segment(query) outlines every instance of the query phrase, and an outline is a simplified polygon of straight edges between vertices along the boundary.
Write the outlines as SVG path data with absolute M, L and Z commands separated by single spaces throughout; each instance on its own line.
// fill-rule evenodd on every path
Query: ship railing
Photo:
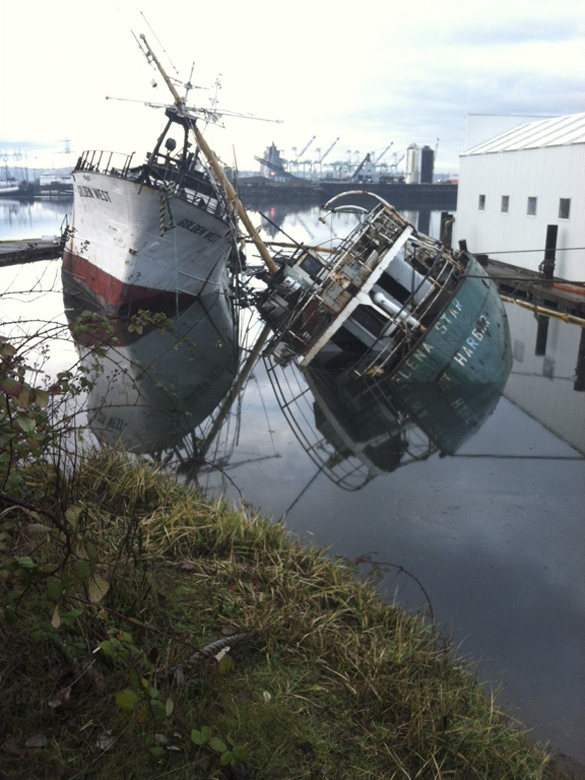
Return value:
M 131 167 L 133 156 L 122 153 L 102 150 L 87 150 L 80 156 L 74 170 L 101 173 L 142 182 L 173 195 L 194 205 L 212 215 L 222 218 L 227 211 L 227 207 L 210 182 L 197 176 L 197 171 L 180 169 L 175 160 L 170 160 L 168 155 L 157 155 L 147 166 Z
M 410 224 L 395 212 L 383 207 L 379 207 L 367 217 L 365 221 L 355 228 L 338 247 L 329 264 L 329 270 L 358 265 L 361 269 L 362 273 L 368 275 L 370 270 L 367 263 L 373 249 L 380 250 L 380 254 L 391 247 Z
M 152 186 L 164 188 L 171 194 L 221 219 L 227 212 L 227 205 L 210 181 L 196 165 L 192 158 L 187 160 L 175 159 L 166 154 L 158 154 L 150 161 L 144 172 L 144 179 Z
M 460 275 L 460 266 L 449 264 L 447 277 L 440 280 L 431 277 L 427 277 L 432 284 L 432 288 L 418 304 L 411 308 L 404 307 L 403 311 L 422 325 L 420 329 L 412 328 L 407 321 L 399 316 L 388 318 L 393 322 L 394 331 L 392 338 L 382 349 L 375 349 L 383 337 L 389 335 L 389 328 L 384 329 L 383 334 L 377 342 L 368 351 L 370 358 L 360 359 L 359 364 L 354 367 L 354 373 L 361 376 L 383 374 L 392 369 L 405 353 L 405 348 L 409 349 L 420 337 L 424 331 L 432 322 L 443 306 L 437 305 L 443 301 L 446 295 L 451 296 L 459 281 Z
M 82 153 L 77 162 L 74 171 L 87 171 L 120 176 L 127 179 L 129 172 L 133 154 L 128 155 L 123 153 L 101 150 L 89 150 Z
M 167 193 L 187 202 L 208 213 L 220 218 L 226 213 L 226 209 L 224 205 L 213 192 L 207 192 L 188 186 L 181 186 L 178 181 L 169 181 L 162 178 L 151 176 L 149 180 L 149 186 L 159 189 L 164 189 Z
M 348 491 L 357 491 L 377 475 L 355 456 L 349 454 L 341 458 L 333 445 L 316 428 L 314 401 L 313 395 L 297 366 L 293 364 L 285 365 L 271 357 L 270 353 L 263 358 L 277 402 L 298 442 L 317 467 L 332 481 L 340 487 Z
M 356 442 L 355 450 L 344 447 L 342 451 L 319 429 L 315 413 L 316 397 L 307 382 L 307 376 L 294 364 L 284 365 L 269 354 L 264 357 L 265 366 L 279 406 L 297 440 L 314 463 L 327 478 L 346 491 L 355 491 L 361 489 L 374 478 L 389 470 L 373 462 L 363 442 Z M 399 427 L 404 436 L 406 447 L 395 467 L 400 468 L 426 459 L 438 449 L 415 422 L 409 419 L 408 415 L 400 414 Z M 379 403 L 369 403 L 368 430 L 378 430 L 379 435 L 374 438 L 381 441 L 392 432 L 378 416 Z M 382 394 L 382 406 L 388 397 L 388 389 L 374 378 L 364 389 L 366 397 L 369 393 Z M 322 404 L 316 404 L 324 411 Z

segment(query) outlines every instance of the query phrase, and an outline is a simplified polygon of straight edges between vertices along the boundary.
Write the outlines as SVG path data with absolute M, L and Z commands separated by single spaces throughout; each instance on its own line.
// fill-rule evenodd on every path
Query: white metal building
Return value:
M 66 168 L 52 169 L 44 171 L 39 178 L 39 182 L 41 186 L 46 186 L 54 184 L 67 185 L 73 185 L 72 170 L 71 166 Z
M 483 253 L 495 259 L 536 271 L 543 259 L 547 225 L 558 225 L 555 275 L 568 280 L 585 281 L 585 113 L 521 124 L 464 152 L 460 158 L 457 213 L 455 227 L 456 240 L 466 239 L 469 251 Z

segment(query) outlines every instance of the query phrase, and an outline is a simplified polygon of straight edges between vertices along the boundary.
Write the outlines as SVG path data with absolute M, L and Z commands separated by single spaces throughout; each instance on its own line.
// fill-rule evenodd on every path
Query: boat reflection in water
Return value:
M 503 391 L 503 383 L 461 383 L 444 387 L 439 383 L 395 383 L 375 377 L 356 377 L 347 371 L 319 365 L 314 362 L 309 366 L 300 368 L 293 364 L 284 365 L 267 355 L 265 360 L 271 382 L 284 415 L 299 441 L 320 470 L 339 486 L 348 490 L 358 490 L 374 478 L 435 454 L 454 455 L 470 437 L 475 434 L 494 410 Z
M 100 443 L 139 453 L 159 454 L 176 447 L 211 415 L 229 390 L 237 374 L 238 356 L 237 321 L 225 296 L 216 293 L 200 298 L 169 318 L 169 329 L 147 324 L 139 333 L 132 325 L 130 320 L 112 319 L 118 343 L 113 343 L 111 335 L 102 331 L 73 335 L 82 362 L 89 368 L 89 376 L 93 384 L 88 397 L 89 427 Z M 65 302 L 68 319 L 71 323 L 87 308 L 87 304 L 67 294 L 65 289 Z M 101 346 L 100 355 L 96 356 L 96 348 Z

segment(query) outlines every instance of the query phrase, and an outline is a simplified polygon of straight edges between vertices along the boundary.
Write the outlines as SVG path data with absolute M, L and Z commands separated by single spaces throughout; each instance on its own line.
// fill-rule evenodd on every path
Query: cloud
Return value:
M 580 0 L 495 0 L 488 6 L 476 0 L 421 1 L 415 11 L 407 6 L 366 2 L 349 14 L 329 0 L 317 4 L 300 0 L 277 18 L 269 0 L 251 0 L 246 4 L 231 2 L 208 8 L 203 21 L 198 9 L 169 0 L 164 9 L 150 0 L 105 4 L 89 23 L 83 5 L 71 0 L 59 0 L 57 9 L 39 0 L 29 0 L 25 28 L 22 9 L 5 3 L 4 20 L 7 29 L 24 29 L 23 36 L 6 36 L 1 50 L 0 101 L 4 108 L 2 139 L 47 141 L 73 137 L 75 148 L 93 146 L 145 153 L 160 124 L 160 115 L 137 104 L 105 102 L 105 95 L 148 100 L 167 100 L 167 92 L 161 79 L 145 62 L 129 30 L 144 31 L 173 76 L 175 64 L 187 78 L 195 61 L 193 82 L 209 87 L 221 72 L 218 107 L 285 121 L 282 125 L 227 119 L 227 131 L 215 130 L 210 134 L 221 155 L 231 163 L 236 152 L 240 170 L 258 166 L 253 157 L 274 141 L 286 157 L 317 134 L 312 150 L 325 149 L 338 136 L 335 154 L 342 160 L 348 152 L 380 150 L 394 140 L 394 152 L 413 143 L 434 145 L 440 137 L 441 159 L 450 170 L 457 169 L 466 113 L 565 114 L 582 111 L 584 92 L 579 76 L 585 71 L 584 22 Z M 194 90 L 190 96 L 207 107 L 214 90 Z M 155 90 L 148 85 L 153 77 L 160 84 Z M 27 57 L 21 57 L 21 45 L 26 45 Z

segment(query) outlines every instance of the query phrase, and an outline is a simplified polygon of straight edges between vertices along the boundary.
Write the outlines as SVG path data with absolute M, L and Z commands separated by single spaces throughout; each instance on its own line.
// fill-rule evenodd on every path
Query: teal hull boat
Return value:
M 508 379 L 512 364 L 511 340 L 505 309 L 496 287 L 474 256 L 466 252 L 455 252 L 418 231 L 388 203 L 373 195 L 376 202 L 345 241 L 331 253 L 300 246 L 292 255 L 275 258 L 279 266 L 257 304 L 261 315 L 271 326 L 274 334 L 264 353 L 273 364 L 284 365 L 294 359 L 307 378 L 324 371 L 333 376 L 337 395 L 358 397 L 379 408 L 398 405 L 426 434 L 437 450 L 453 454 L 493 411 Z M 347 210 L 330 202 L 324 208 L 334 211 Z M 320 380 L 321 391 L 332 382 Z
M 492 385 L 502 390 L 511 369 L 512 360 L 508 320 L 496 287 L 473 256 L 465 252 L 456 253 L 418 231 L 390 205 L 374 195 L 376 203 L 345 241 L 329 254 L 301 246 L 292 255 L 275 258 L 279 266 L 259 300 L 259 312 L 275 332 L 266 351 L 283 364 L 295 358 L 303 369 L 313 364 L 341 369 L 354 377 L 374 377 L 397 386 L 435 383 L 450 396 L 460 384 Z M 341 210 L 330 202 L 324 207 L 332 211 Z

